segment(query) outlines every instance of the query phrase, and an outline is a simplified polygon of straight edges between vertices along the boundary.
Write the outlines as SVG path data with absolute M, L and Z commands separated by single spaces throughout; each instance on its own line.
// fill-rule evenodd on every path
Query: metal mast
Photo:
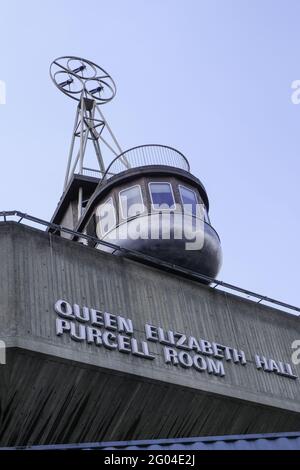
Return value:
M 88 141 L 92 142 L 100 174 L 104 175 L 105 169 L 100 143 L 103 144 L 116 156 L 121 154 L 122 150 L 102 112 L 100 106 L 112 100 L 116 93 L 116 86 L 110 75 L 103 69 L 91 61 L 81 58 L 73 56 L 66 56 L 55 59 L 50 66 L 50 75 L 54 83 L 61 92 L 78 102 L 76 110 L 75 119 L 72 135 L 64 184 L 64 192 L 68 184 L 74 173 L 79 174 L 83 174 L 84 170 L 84 160 Z M 82 189 L 80 186 L 78 196 L 78 217 L 80 218 L 82 211 Z

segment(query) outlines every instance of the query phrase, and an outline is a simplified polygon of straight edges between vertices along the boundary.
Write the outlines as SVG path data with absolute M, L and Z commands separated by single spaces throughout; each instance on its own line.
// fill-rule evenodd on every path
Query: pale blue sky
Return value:
M 116 81 L 118 89 L 116 98 L 103 109 L 123 149 L 145 143 L 161 143 L 176 147 L 188 157 L 193 173 L 203 181 L 210 197 L 211 219 L 222 240 L 224 255 L 224 263 L 219 278 L 290 303 L 300 304 L 299 273 L 300 256 L 299 241 L 300 106 L 291 103 L 291 82 L 300 77 L 300 2 L 296 0 L 90 0 L 86 2 L 75 0 L 0 0 L 0 78 L 7 84 L 7 104 L 0 106 L 1 210 L 18 209 L 49 220 L 61 193 L 74 115 L 74 103 L 59 92 L 50 81 L 48 70 L 51 60 L 62 55 L 77 55 L 91 59 L 109 71 Z

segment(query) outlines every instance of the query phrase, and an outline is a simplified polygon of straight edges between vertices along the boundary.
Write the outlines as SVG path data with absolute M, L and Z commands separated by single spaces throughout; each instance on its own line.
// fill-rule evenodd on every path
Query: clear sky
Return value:
M 0 79 L 5 81 L 7 89 L 6 105 L 0 105 L 1 210 L 17 209 L 49 220 L 61 194 L 75 110 L 74 102 L 58 92 L 50 80 L 48 71 L 51 60 L 62 55 L 78 55 L 94 61 L 109 71 L 117 83 L 118 90 L 116 98 L 102 109 L 124 149 L 146 143 L 163 143 L 179 149 L 189 158 L 192 171 L 205 184 L 210 200 L 210 218 L 222 241 L 225 262 L 218 278 L 300 306 L 299 272 L 300 258 L 299 239 L 300 107 L 291 102 L 291 82 L 300 78 L 300 1 L 294 0 L 92 0 L 85 2 L 74 0 L 0 0 Z

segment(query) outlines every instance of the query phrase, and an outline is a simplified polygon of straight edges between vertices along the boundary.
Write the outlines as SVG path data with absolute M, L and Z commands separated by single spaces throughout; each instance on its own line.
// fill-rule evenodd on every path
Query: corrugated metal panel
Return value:
M 300 450 L 300 433 L 279 433 L 281 434 L 249 435 L 225 436 L 210 437 L 190 439 L 160 440 L 134 442 L 125 444 L 126 443 L 103 443 L 101 446 L 103 450 L 139 450 L 143 449 L 150 450 L 234 450 Z
M 259 434 L 228 436 L 222 436 L 198 438 L 190 439 L 191 438 L 177 439 L 154 440 L 132 441 L 127 441 L 100 443 L 91 443 L 39 446 L 29 446 L 22 449 L 28 450 L 61 450 L 65 449 L 98 450 L 124 450 L 128 451 L 133 450 L 145 450 L 149 451 L 156 450 L 164 450 L 168 451 L 180 450 L 184 451 L 189 450 L 300 450 L 300 433 L 280 433 L 278 434 Z M 0 448 L 0 450 L 9 449 L 18 449 L 18 447 L 12 448 Z

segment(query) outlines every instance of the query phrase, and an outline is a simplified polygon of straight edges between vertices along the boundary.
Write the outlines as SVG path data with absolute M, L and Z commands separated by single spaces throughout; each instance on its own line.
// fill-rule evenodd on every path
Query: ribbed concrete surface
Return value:
M 287 362 L 291 360 L 291 342 L 300 337 L 299 318 L 217 291 L 180 277 L 124 259 L 105 254 L 49 234 L 13 223 L 1 223 L 0 228 L 0 334 L 10 348 L 6 366 L 0 366 L 0 388 L 1 410 L 0 443 L 6 445 L 61 443 L 184 437 L 188 436 L 295 431 L 300 430 L 300 393 L 299 380 L 293 380 L 256 370 L 251 358 L 254 352 Z M 146 322 L 243 349 L 249 362 L 245 366 L 226 363 L 226 377 L 218 377 L 200 373 L 193 369 L 184 369 L 164 364 L 160 345 L 152 342 L 151 347 L 156 361 L 146 361 L 140 358 L 86 344 L 73 342 L 68 335 L 57 337 L 55 333 L 55 321 L 54 302 L 60 298 L 82 305 L 92 306 L 132 318 L 137 334 L 143 336 Z M 299 366 L 294 367 L 299 376 Z

